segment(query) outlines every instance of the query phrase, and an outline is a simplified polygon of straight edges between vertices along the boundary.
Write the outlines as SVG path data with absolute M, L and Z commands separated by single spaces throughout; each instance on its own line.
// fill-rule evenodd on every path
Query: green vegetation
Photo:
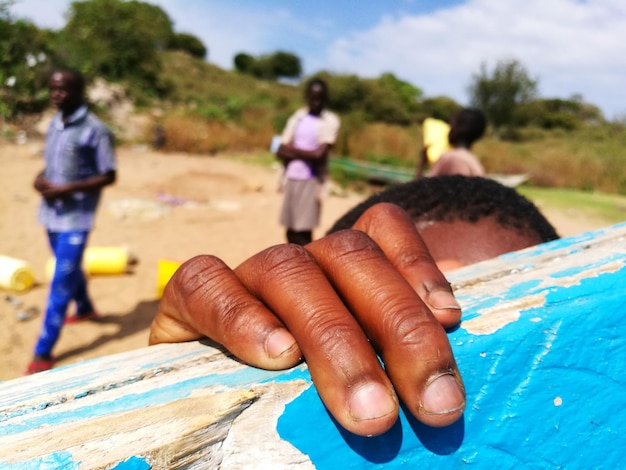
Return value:
M 484 163 L 490 173 L 525 173 L 531 176 L 531 184 L 542 187 L 554 187 L 576 189 L 588 191 L 594 190 L 609 193 L 626 194 L 626 135 L 623 124 L 614 123 L 610 124 L 588 126 L 572 131 L 551 131 L 526 129 L 528 136 L 526 140 L 518 142 L 504 142 L 490 137 L 477 142 L 475 151 Z
M 46 31 L 10 16 L 10 1 L 0 0 L 0 124 L 5 134 L 6 124 L 14 125 L 30 113 L 40 113 L 47 104 L 46 80 L 53 66 L 71 66 L 82 70 L 89 81 L 99 78 L 124 86 L 138 113 L 148 115 L 149 125 L 143 138 L 148 143 L 153 135 L 150 128 L 160 124 L 166 134 L 165 150 L 212 154 L 219 152 L 266 152 L 273 135 L 281 131 L 289 115 L 303 104 L 304 78 L 297 86 L 276 80 L 282 77 L 301 77 L 300 58 L 282 51 L 254 57 L 243 52 L 234 57 L 236 71 L 227 71 L 206 62 L 207 47 L 191 35 L 174 31 L 170 17 L 160 7 L 136 0 L 85 0 L 71 2 L 65 27 L 58 31 Z M 529 184 L 538 187 L 556 187 L 626 195 L 626 143 L 625 122 L 606 122 L 598 108 L 577 96 L 567 99 L 536 98 L 536 79 L 531 79 L 521 63 L 506 60 L 488 72 L 483 64 L 467 88 L 472 102 L 486 111 L 490 125 L 489 132 L 473 149 L 490 173 L 523 173 L 530 176 Z M 333 155 L 414 169 L 422 146 L 421 122 L 428 116 L 446 120 L 462 107 L 448 96 L 427 97 L 419 87 L 386 72 L 376 79 L 318 71 L 315 75 L 328 81 L 330 92 L 329 107 L 341 115 L 342 127 Z M 107 109 L 97 109 L 106 117 Z
M 626 197 L 601 193 L 593 193 L 562 189 L 538 188 L 528 187 L 524 186 L 517 189 L 519 192 L 542 207 L 549 207 L 565 211 L 575 208 L 579 212 L 583 212 L 588 216 L 604 220 L 609 224 L 613 224 L 622 222 L 626 220 Z
M 490 76 L 485 63 L 481 64 L 480 72 L 473 76 L 469 89 L 472 106 L 483 110 L 495 133 L 499 134 L 502 127 L 509 132 L 514 129 L 518 120 L 518 112 L 519 108 L 535 100 L 537 93 L 537 81 L 531 79 L 522 64 L 515 60 L 500 61 Z
M 300 58 L 291 53 L 283 51 L 279 51 L 271 54 L 254 57 L 245 53 L 237 53 L 233 59 L 235 70 L 263 80 L 276 80 L 280 78 L 299 78 L 302 74 L 302 68 Z

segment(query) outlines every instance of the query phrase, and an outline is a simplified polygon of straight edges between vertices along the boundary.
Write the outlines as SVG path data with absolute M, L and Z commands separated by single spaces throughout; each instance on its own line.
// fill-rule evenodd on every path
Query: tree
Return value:
M 419 122 L 421 105 L 419 100 L 423 94 L 421 89 L 407 82 L 401 80 L 390 73 L 385 73 L 375 79 L 363 79 L 353 74 L 348 75 L 332 74 L 326 71 L 319 71 L 314 76 L 323 79 L 328 85 L 330 91 L 328 101 L 328 107 L 337 113 L 358 115 L 358 122 L 383 122 L 404 125 Z
M 11 0 L 0 0 L 0 19 L 9 19 L 9 8 L 14 2 Z
M 299 78 L 302 73 L 302 68 L 300 59 L 295 55 L 291 53 L 282 51 L 278 51 L 271 55 L 266 59 L 270 62 L 272 70 L 276 77 L 295 78 Z
M 239 53 L 234 56 L 234 63 L 235 69 L 242 73 L 248 74 L 260 79 L 269 80 L 276 80 L 279 78 L 299 78 L 302 73 L 302 68 L 300 59 L 295 55 L 291 53 L 282 51 L 278 51 L 272 54 L 255 57 L 243 52 Z
M 40 30 L 34 25 L 28 22 L 20 20 L 14 21 L 10 16 L 7 9 L 8 3 L 0 3 L 0 117 L 7 119 L 12 119 L 22 112 L 39 111 L 45 107 L 48 98 L 47 85 L 49 59 L 51 52 L 48 46 L 49 41 L 45 31 Z
M 239 53 L 234 56 L 234 66 L 236 70 L 242 73 L 247 74 L 251 74 L 252 67 L 256 61 L 254 57 L 248 54 L 244 53 Z
M 375 121 L 406 125 L 416 121 L 416 112 L 419 106 L 419 98 L 423 95 L 422 90 L 407 82 L 401 80 L 390 73 L 384 73 L 377 79 L 365 81 L 367 92 L 363 105 L 367 115 L 371 120 Z
M 421 102 L 421 113 L 424 118 L 430 117 L 448 122 L 452 116 L 462 109 L 461 105 L 451 98 L 444 96 L 437 96 L 424 99 Z
M 404 105 L 408 111 L 413 112 L 417 110 L 419 102 L 418 100 L 423 96 L 423 91 L 419 88 L 408 82 L 399 79 L 391 73 L 383 73 L 378 80 L 378 81 L 382 87 L 389 89 Z
M 179 50 L 187 53 L 193 57 L 201 59 L 205 59 L 208 51 L 206 47 L 201 40 L 192 34 L 184 33 L 173 33 L 168 44 L 168 49 L 173 50 Z
M 128 1 L 116 0 L 90 0 L 88 1 L 76 1 L 71 4 L 67 23 L 61 32 L 66 61 L 70 65 L 81 70 L 89 76 L 100 75 L 112 80 L 131 78 L 141 81 L 148 85 L 154 85 L 160 65 L 158 51 L 166 49 L 173 35 L 172 22 L 166 13 L 158 6 L 135 0 Z
M 525 68 L 516 59 L 508 61 L 499 61 L 491 74 L 489 74 L 485 63 L 481 64 L 480 72 L 474 75 L 468 89 L 471 105 L 480 109 L 484 112 L 487 119 L 493 127 L 497 135 L 502 127 L 511 130 L 516 124 L 517 113 L 521 105 L 529 103 L 536 97 L 537 81 L 530 78 Z
M 556 98 L 544 99 L 538 99 L 531 102 L 520 107 L 520 122 L 525 125 L 530 125 L 545 129 L 555 129 L 574 130 L 586 125 L 592 125 L 604 122 L 604 119 L 600 110 L 596 107 L 585 103 L 580 96 L 574 96 L 568 100 Z
M 332 110 L 342 114 L 345 114 L 357 111 L 363 111 L 363 104 L 368 94 L 368 90 L 365 82 L 356 75 L 352 74 L 348 75 L 337 75 L 324 71 L 320 71 L 314 75 L 327 83 L 329 89 L 328 106 Z

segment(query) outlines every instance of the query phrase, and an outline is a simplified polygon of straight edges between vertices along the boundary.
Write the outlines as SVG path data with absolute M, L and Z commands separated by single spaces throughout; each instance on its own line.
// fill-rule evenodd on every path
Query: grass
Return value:
M 548 188 L 524 185 L 516 188 L 520 193 L 541 207 L 565 211 L 573 209 L 590 217 L 606 221 L 607 226 L 626 221 L 626 196 L 597 192 L 558 188 Z M 269 167 L 277 164 L 277 160 L 273 154 L 266 150 L 257 152 L 230 152 L 220 156 L 242 162 Z M 343 174 L 339 171 L 331 171 L 331 178 L 342 187 L 360 193 L 365 197 L 373 192 L 380 190 L 379 186 L 374 188 L 366 182 L 360 180 L 352 175 Z
M 626 221 L 626 196 L 621 196 L 603 193 L 554 188 L 543 188 L 523 186 L 517 188 L 520 193 L 537 204 L 543 207 L 550 207 L 561 210 L 575 209 L 591 217 L 605 220 L 609 226 L 610 225 Z
M 506 142 L 487 137 L 478 142 L 474 150 L 490 173 L 525 173 L 531 175 L 533 185 L 543 187 L 556 187 L 583 190 L 594 190 L 614 194 L 626 194 L 626 133 L 617 126 L 607 124 L 603 126 L 586 128 L 568 132 L 543 133 L 530 140 L 519 142 Z

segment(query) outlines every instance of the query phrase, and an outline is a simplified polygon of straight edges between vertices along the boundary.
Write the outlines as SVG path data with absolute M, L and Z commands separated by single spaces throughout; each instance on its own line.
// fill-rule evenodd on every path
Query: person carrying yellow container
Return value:
M 116 165 L 112 135 L 108 128 L 88 110 L 84 100 L 85 83 L 81 74 L 77 70 L 54 70 L 49 81 L 50 97 L 59 111 L 53 118 L 47 133 L 44 157 L 46 168 L 35 178 L 34 187 L 42 196 L 38 218 L 47 231 L 49 240 L 56 262 L 41 331 L 35 347 L 33 359 L 26 370 L 26 375 L 50 369 L 54 366 L 52 351 L 59 337 L 63 324 L 92 318 L 97 315 L 87 292 L 87 282 L 81 266 L 89 233 L 93 227 L 94 217 L 100 198 L 102 188 L 115 182 L 116 176 Z M 71 300 L 76 304 L 76 314 L 66 319 L 66 313 Z
M 444 126 L 434 126 L 429 122 L 424 122 L 424 144 L 416 173 L 416 179 L 426 175 L 430 177 L 455 174 L 467 176 L 485 176 L 485 171 L 479 160 L 471 151 L 472 145 L 483 136 L 486 128 L 486 120 L 484 114 L 478 109 L 465 108 L 453 115 L 450 121 L 447 142 L 441 142 L 441 133 L 435 135 L 432 143 L 427 131 L 432 130 L 431 134 L 438 131 Z M 440 148 L 443 153 L 436 155 L 430 155 L 435 148 Z M 429 170 L 425 172 L 426 166 L 430 163 L 432 164 Z

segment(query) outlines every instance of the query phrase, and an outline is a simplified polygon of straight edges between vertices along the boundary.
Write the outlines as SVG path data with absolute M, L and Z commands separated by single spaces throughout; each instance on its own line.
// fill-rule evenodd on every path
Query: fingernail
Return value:
M 434 378 L 427 386 L 422 397 L 422 408 L 424 412 L 431 414 L 447 414 L 459 411 L 465 407 L 465 397 L 463 392 L 453 375 L 446 373 Z
M 379 384 L 372 383 L 365 385 L 354 391 L 349 400 L 350 414 L 354 420 L 358 421 L 379 418 L 396 412 L 397 406 L 397 402 L 394 397 L 386 388 Z
M 273 359 L 279 358 L 280 357 L 288 352 L 296 346 L 295 339 L 287 329 L 280 328 L 271 333 L 267 340 L 266 347 L 268 356 Z
M 460 310 L 461 306 L 460 305 L 452 293 L 444 290 L 431 292 L 428 296 L 427 301 L 430 307 L 437 309 L 453 309 Z

